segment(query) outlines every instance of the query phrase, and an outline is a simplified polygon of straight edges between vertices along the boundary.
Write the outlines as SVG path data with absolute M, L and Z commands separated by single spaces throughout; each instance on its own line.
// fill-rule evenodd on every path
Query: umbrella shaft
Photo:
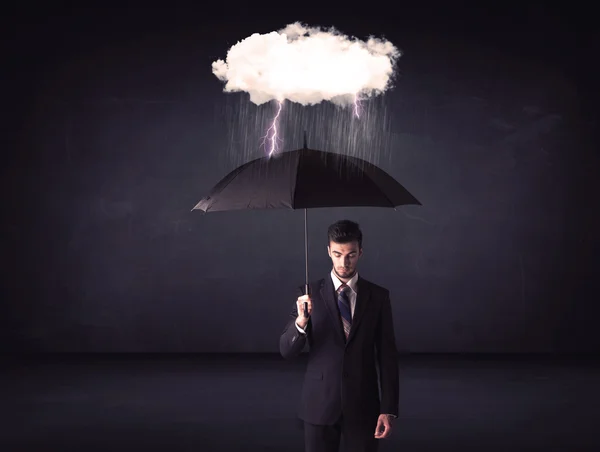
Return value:
M 304 216 L 305 248 L 305 294 L 309 295 L 309 286 L 308 263 L 308 245 L 307 222 L 307 208 L 305 208 L 304 211 Z

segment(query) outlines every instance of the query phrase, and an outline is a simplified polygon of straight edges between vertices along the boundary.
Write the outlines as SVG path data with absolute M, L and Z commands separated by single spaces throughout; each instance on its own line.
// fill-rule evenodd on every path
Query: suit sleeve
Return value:
M 279 345 L 280 353 L 284 359 L 293 359 L 299 356 L 306 344 L 307 338 L 307 332 L 310 326 L 310 320 L 306 328 L 306 332 L 302 333 L 295 323 L 298 314 L 296 304 L 294 302 L 294 306 L 290 314 L 289 318 L 281 335 Z M 296 298 L 297 298 L 303 295 L 301 288 L 298 288 Z
M 379 322 L 379 326 L 376 335 L 377 358 L 380 371 L 381 402 L 380 413 L 391 414 L 398 417 L 399 405 L 399 382 L 398 355 L 395 338 L 392 313 L 389 293 L 387 290 L 383 300 Z

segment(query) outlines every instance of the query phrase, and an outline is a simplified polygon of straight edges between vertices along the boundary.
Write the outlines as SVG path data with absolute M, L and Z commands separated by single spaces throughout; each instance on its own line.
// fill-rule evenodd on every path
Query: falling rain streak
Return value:
M 304 106 L 284 100 L 277 127 L 279 153 L 303 147 L 303 131 L 307 130 L 308 148 L 352 156 L 363 159 L 373 164 L 386 166 L 391 154 L 391 130 L 385 95 L 360 101 L 358 118 L 353 101 L 344 108 L 328 102 L 323 102 L 314 106 Z M 236 167 L 251 160 L 269 155 L 271 140 L 265 138 L 279 109 L 278 103 L 274 101 L 258 106 L 249 101 L 248 94 L 236 94 L 226 96 L 223 118 L 227 129 L 227 150 L 224 156 L 228 167 Z

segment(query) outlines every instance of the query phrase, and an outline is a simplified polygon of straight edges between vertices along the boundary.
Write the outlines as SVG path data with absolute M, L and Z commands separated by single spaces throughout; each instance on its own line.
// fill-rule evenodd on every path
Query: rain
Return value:
M 343 107 L 329 102 L 322 102 L 316 105 L 306 106 L 288 101 L 284 101 L 278 124 L 278 152 L 289 151 L 303 147 L 304 134 L 306 130 L 308 148 L 342 154 L 363 159 L 375 165 L 386 165 L 390 158 L 392 138 L 391 123 L 386 96 L 378 96 L 360 101 L 359 118 L 355 115 L 353 105 Z M 247 93 L 224 94 L 223 105 L 219 112 L 219 120 L 226 131 L 226 150 L 223 156 L 225 164 L 229 167 L 236 167 L 251 160 L 267 156 L 269 152 L 268 145 L 264 138 L 277 112 L 277 102 L 273 101 L 258 106 L 251 102 Z

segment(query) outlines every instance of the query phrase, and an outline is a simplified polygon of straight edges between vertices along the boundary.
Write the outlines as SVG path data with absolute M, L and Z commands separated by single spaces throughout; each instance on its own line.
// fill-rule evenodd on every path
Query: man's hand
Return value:
M 305 295 L 297 298 L 297 310 L 298 314 L 297 318 L 296 323 L 300 328 L 305 329 L 308 323 L 310 315 L 312 312 L 312 301 L 310 295 Z M 306 301 L 308 304 L 308 317 L 304 315 L 304 304 Z
M 392 427 L 392 421 L 391 417 L 386 414 L 380 414 L 378 418 L 376 429 L 374 437 L 377 439 L 383 439 L 389 437 L 391 433 Z

